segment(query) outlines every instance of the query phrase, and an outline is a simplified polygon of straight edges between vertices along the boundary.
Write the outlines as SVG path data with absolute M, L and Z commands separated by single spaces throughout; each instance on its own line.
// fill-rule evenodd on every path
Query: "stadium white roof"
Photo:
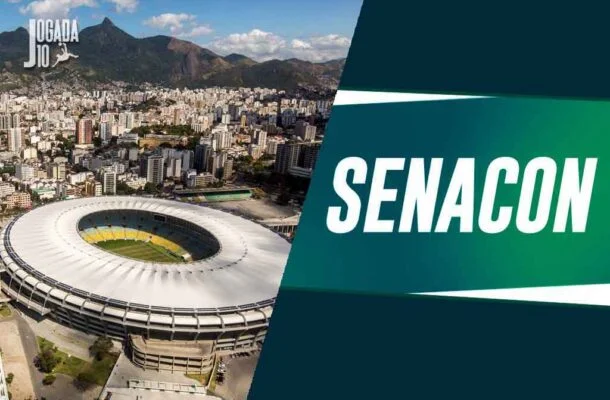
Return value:
M 276 297 L 290 247 L 287 241 L 274 232 L 252 221 L 217 210 L 173 201 L 149 198 L 113 196 L 69 200 L 50 204 L 30 211 L 17 220 L 10 231 L 10 242 L 14 252 L 32 268 L 49 278 L 83 291 L 115 300 L 153 306 L 179 308 L 215 308 L 239 306 L 265 301 Z M 175 264 L 146 262 L 125 258 L 106 251 L 86 242 L 78 233 L 78 221 L 88 214 L 105 210 L 139 210 L 174 216 L 199 225 L 214 235 L 221 244 L 221 250 L 211 258 L 188 263 Z

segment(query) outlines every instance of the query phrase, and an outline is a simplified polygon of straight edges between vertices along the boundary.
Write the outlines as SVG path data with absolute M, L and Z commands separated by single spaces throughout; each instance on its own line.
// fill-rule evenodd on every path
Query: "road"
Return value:
M 216 385 L 215 394 L 226 400 L 246 400 L 253 378 L 254 372 L 259 359 L 259 354 L 258 352 L 247 357 L 234 358 L 228 357 L 224 357 L 223 361 L 225 362 L 227 369 L 225 382 L 221 385 Z
M 24 400 L 33 397 L 36 393 L 33 386 L 33 381 L 30 374 L 28 357 L 24 350 L 25 344 L 17 322 L 15 317 L 3 318 L 0 324 L 0 346 L 2 349 L 2 354 L 5 374 L 14 373 L 14 378 L 11 384 L 9 384 L 9 390 L 14 400 L 20 399 Z
M 46 386 L 42 384 L 44 374 L 37 370 L 33 362 L 38 353 L 38 347 L 36 335 L 29 324 L 22 315 L 20 311 L 13 309 L 13 317 L 10 318 L 16 322 L 21 338 L 27 361 L 28 368 L 32 379 L 32 384 L 37 398 L 44 398 L 48 400 L 63 400 L 67 399 L 84 400 L 91 400 L 96 399 L 102 387 L 97 386 L 86 392 L 79 391 L 73 384 L 73 378 L 68 376 L 58 374 L 55 383 L 51 386 Z
M 42 381 L 44 374 L 36 369 L 33 362 L 38 353 L 38 346 L 36 336 L 27 323 L 20 315 L 18 310 L 13 309 L 13 318 L 16 322 L 18 327 L 29 368 L 35 393 L 39 398 L 43 386 Z

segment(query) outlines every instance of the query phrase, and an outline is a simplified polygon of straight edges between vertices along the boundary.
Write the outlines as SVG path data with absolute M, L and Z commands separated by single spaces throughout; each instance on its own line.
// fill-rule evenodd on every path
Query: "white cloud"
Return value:
M 286 41 L 281 37 L 272 33 L 263 31 L 258 29 L 254 29 L 247 33 L 235 33 L 223 38 L 217 39 L 209 44 L 212 49 L 224 54 L 237 53 L 243 54 L 261 60 L 266 60 L 274 58 L 280 51 L 286 47 Z
M 131 13 L 135 12 L 136 9 L 138 5 L 138 0 L 107 0 L 110 2 L 114 4 L 115 6 L 115 10 L 120 13 L 121 12 L 125 11 Z
M 174 36 L 189 38 L 197 37 L 211 34 L 213 30 L 209 25 L 199 23 L 195 15 L 183 13 L 164 13 L 150 18 L 142 22 L 146 25 L 155 29 L 167 31 Z
M 293 39 L 291 43 L 291 47 L 294 49 L 308 49 L 312 48 L 311 44 L 301 40 L 297 39 Z
M 223 54 L 240 53 L 260 61 L 264 61 L 276 58 L 282 59 L 291 58 L 297 58 L 314 62 L 321 62 L 346 56 L 352 39 L 335 34 L 288 40 L 276 34 L 258 29 L 254 29 L 247 33 L 235 33 L 215 40 L 207 44 L 211 49 Z
M 313 46 L 318 48 L 325 49 L 330 49 L 349 48 L 351 41 L 349 38 L 345 37 L 335 34 L 331 34 L 324 36 L 314 37 L 310 39 Z
M 97 2 L 94 0 L 36 0 L 20 8 L 20 13 L 28 15 L 38 18 L 67 18 L 71 10 L 71 9 L 81 7 L 97 7 Z
M 165 13 L 157 16 L 154 16 L 144 21 L 144 24 L 150 27 L 158 29 L 168 29 L 172 33 L 181 32 L 184 27 L 185 22 L 186 23 L 195 21 L 195 15 L 183 13 Z
M 335 34 L 328 34 L 330 35 L 313 37 L 306 40 L 302 40 L 296 39 L 291 42 L 291 47 L 290 51 L 294 57 L 315 62 L 321 62 L 344 57 L 346 56 L 352 39 Z
M 214 30 L 208 25 L 194 25 L 190 30 L 185 32 L 177 33 L 178 36 L 185 37 L 197 37 L 211 34 Z

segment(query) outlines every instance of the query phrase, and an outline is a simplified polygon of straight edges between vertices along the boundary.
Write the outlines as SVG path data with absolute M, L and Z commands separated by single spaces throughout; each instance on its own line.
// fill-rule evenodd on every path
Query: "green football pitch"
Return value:
M 160 246 L 148 242 L 132 240 L 109 240 L 95 243 L 99 247 L 110 252 L 123 256 L 135 259 L 146 261 L 166 263 L 170 263 L 183 262 L 182 258 L 174 255 L 164 248 Z

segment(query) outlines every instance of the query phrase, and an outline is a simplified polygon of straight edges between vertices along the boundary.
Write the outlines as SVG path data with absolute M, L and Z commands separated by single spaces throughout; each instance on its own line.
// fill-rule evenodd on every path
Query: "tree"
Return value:
M 237 162 L 242 162 L 247 164 L 251 164 L 253 161 L 253 157 L 250 155 L 241 155 L 237 158 Z
M 43 379 L 43 382 L 42 380 L 43 385 L 51 385 L 55 382 L 56 378 L 56 376 L 52 374 L 46 374 Z
M 153 183 L 149 182 L 147 182 L 144 187 L 144 192 L 146 192 L 148 194 L 154 194 L 158 193 L 159 190 L 158 189 Z
M 130 195 L 136 193 L 136 190 L 127 185 L 124 181 L 120 181 L 118 182 L 117 183 L 117 188 L 116 186 L 117 195 Z
M 224 186 L 224 181 L 220 180 L 217 181 L 208 183 L 207 186 L 209 188 L 220 188 Z
M 76 164 L 72 166 L 72 171 L 76 173 L 84 172 L 88 172 L 89 170 L 89 169 L 79 164 Z
M 271 154 L 264 153 L 259 159 L 259 161 L 264 161 L 273 160 L 275 159 L 275 155 Z
M 261 162 L 257 161 L 252 165 L 253 168 L 253 172 L 256 173 L 254 174 L 259 173 L 265 170 L 265 167 Z
M 96 378 L 94 374 L 89 370 L 84 371 L 79 373 L 75 379 L 74 379 L 73 383 L 80 391 L 85 391 L 97 384 Z
M 105 336 L 102 336 L 97 339 L 90 348 L 91 354 L 95 356 L 99 361 L 106 357 L 113 348 L 113 344 L 111 339 Z
M 38 364 L 39 368 L 42 372 L 51 373 L 55 367 L 56 367 L 60 360 L 56 354 L 55 349 L 47 349 L 43 351 L 38 355 Z
M 192 136 L 188 138 L 188 142 L 187 143 L 186 148 L 190 150 L 195 150 L 196 146 L 199 144 L 200 140 L 200 136 Z
M 101 147 L 102 145 L 102 140 L 101 138 L 96 136 L 92 140 L 92 144 L 93 142 L 94 147 Z

